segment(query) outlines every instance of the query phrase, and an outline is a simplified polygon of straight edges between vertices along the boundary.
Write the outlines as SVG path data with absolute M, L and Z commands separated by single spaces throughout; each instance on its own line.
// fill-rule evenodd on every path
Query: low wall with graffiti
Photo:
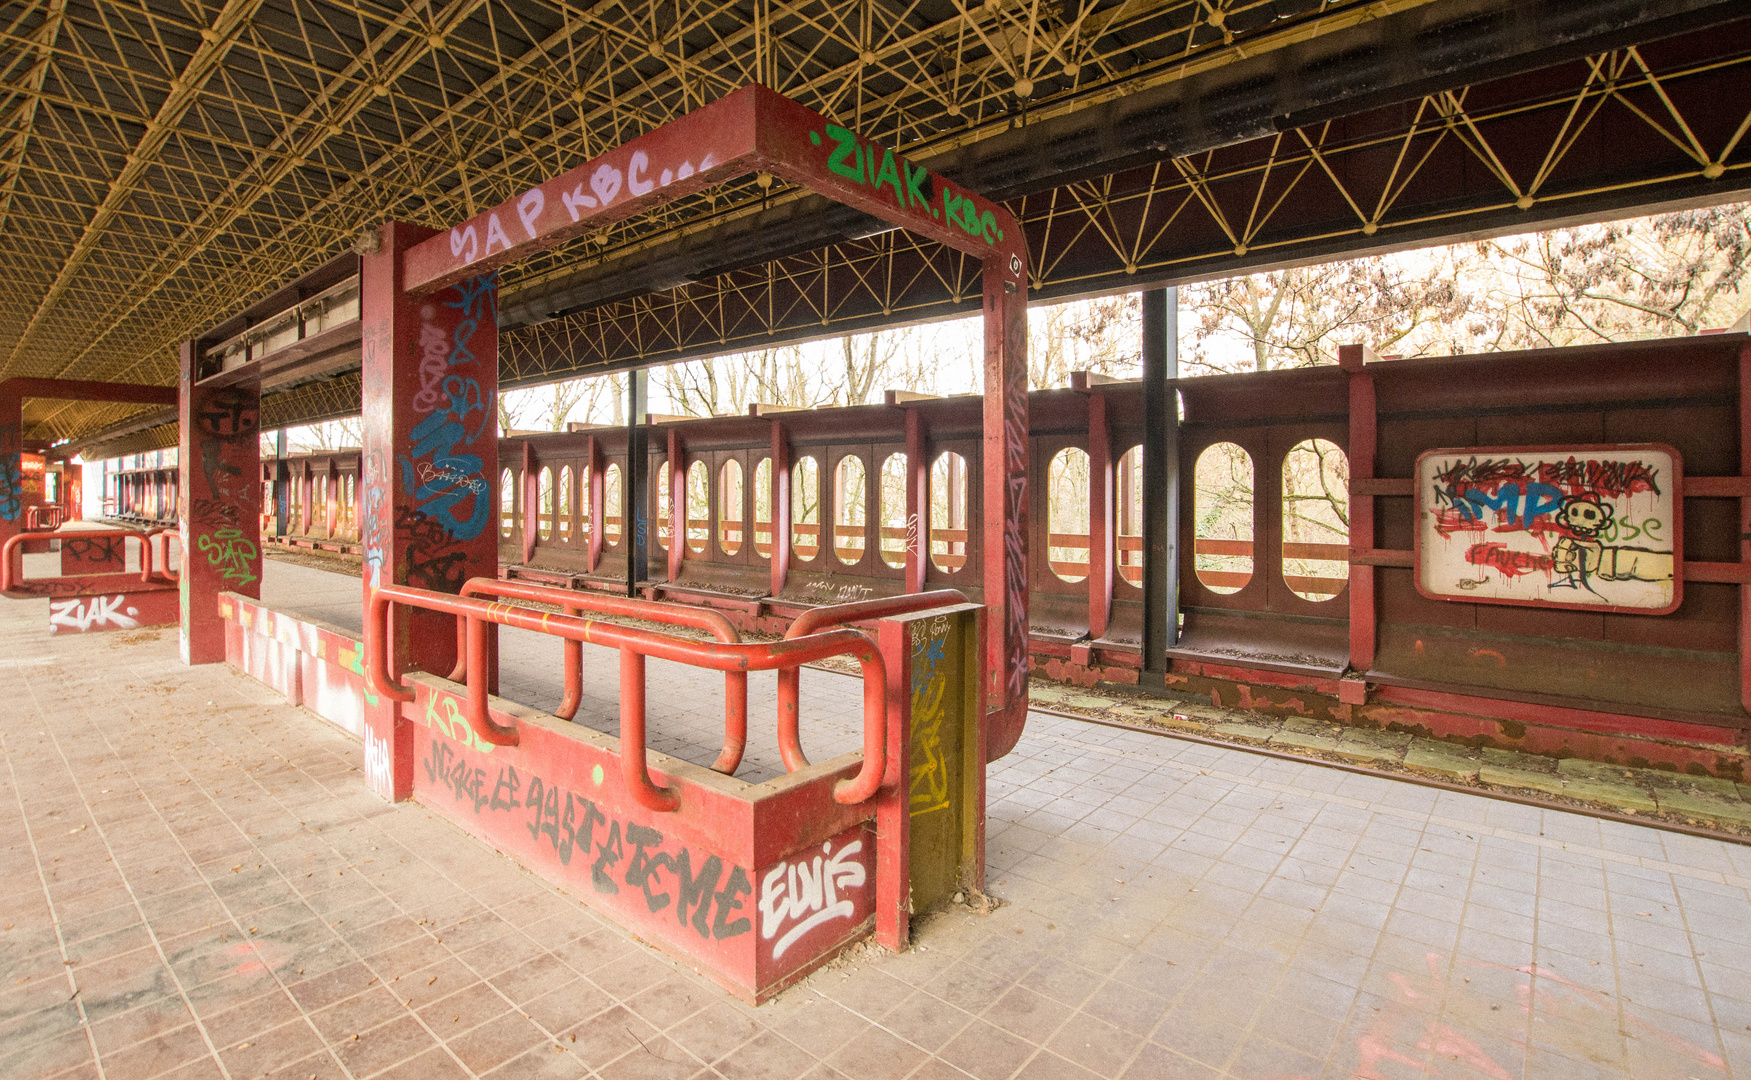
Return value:
M 330 624 L 277 612 L 254 600 L 229 592 L 218 599 L 219 616 L 226 621 L 226 658 L 229 663 L 281 693 L 290 705 L 300 705 L 358 738 L 364 736 L 366 708 L 379 704 L 379 697 L 371 692 L 364 674 L 362 643 L 357 637 Z
M 643 939 L 697 967 L 746 1001 L 763 1001 L 871 932 L 888 947 L 905 947 L 907 917 L 982 881 L 983 758 L 977 666 L 981 612 L 967 604 L 878 623 L 877 636 L 888 666 L 887 781 L 875 798 L 849 805 L 835 801 L 834 786 L 860 772 L 862 754 L 847 754 L 756 784 L 655 751 L 646 751 L 651 780 L 678 793 L 678 809 L 666 813 L 645 808 L 624 786 L 619 739 L 494 696 L 487 703 L 492 721 L 517 733 L 516 745 L 490 744 L 469 725 L 464 687 L 420 672 L 405 676 L 415 699 L 403 705 L 370 692 L 360 640 L 332 626 L 280 613 L 232 592 L 218 598 L 231 664 L 363 741 L 361 769 L 370 788 L 387 799 L 410 797 L 570 892 Z
M 750 1000 L 764 998 L 874 927 L 877 876 L 874 806 L 841 806 L 830 797 L 834 783 L 857 773 L 859 756 L 852 753 L 757 786 L 651 750 L 646 756 L 654 783 L 678 790 L 681 808 L 666 814 L 640 807 L 622 785 L 618 739 L 496 698 L 490 702 L 494 721 L 519 730 L 518 746 L 494 746 L 476 737 L 463 716 L 464 700 L 442 680 L 414 674 L 416 701 L 400 708 L 412 727 L 414 747 L 413 798 L 583 899 L 640 937 L 710 973 L 721 985 Z

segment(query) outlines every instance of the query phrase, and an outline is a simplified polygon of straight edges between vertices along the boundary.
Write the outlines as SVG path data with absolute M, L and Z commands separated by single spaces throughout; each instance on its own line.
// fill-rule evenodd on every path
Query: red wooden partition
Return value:
M 354 449 L 315 452 L 261 459 L 263 494 L 260 528 L 265 542 L 292 547 L 305 547 L 351 554 L 362 553 L 358 508 L 360 473 L 360 451 Z M 288 505 L 287 530 L 283 535 L 277 530 L 277 505 L 281 494 L 278 484 L 285 484 Z M 277 479 L 283 469 L 287 478 Z
M 1527 353 L 1376 362 L 1347 350 L 1348 366 L 1178 380 L 1185 416 L 1179 433 L 1182 633 L 1170 650 L 1169 687 L 1223 704 L 1433 733 L 1467 741 L 1736 775 L 1746 754 L 1747 713 L 1741 683 L 1741 582 L 1734 500 L 1748 495 L 1738 459 L 1744 333 Z M 978 400 L 952 398 L 664 424 L 652 442 L 651 557 L 643 575 L 648 595 L 714 607 L 745 627 L 780 632 L 810 606 L 943 587 L 982 599 L 982 534 L 944 508 L 981 506 Z M 1433 448 L 1669 442 L 1683 459 L 1683 603 L 1667 616 L 1455 603 L 1420 596 L 1412 580 L 1412 463 Z M 1141 659 L 1140 539 L 1127 454 L 1142 441 L 1141 384 L 1080 379 L 1076 388 L 1030 394 L 1030 660 L 1037 671 L 1076 681 L 1134 682 Z M 608 428 L 503 441 L 500 557 L 508 575 L 584 588 L 617 589 L 625 579 L 621 524 L 601 490 L 624 473 L 625 432 Z M 1347 475 L 1349 530 L 1312 540 L 1285 533 L 1284 461 L 1313 441 L 1336 452 L 1332 468 Z M 1239 497 L 1250 509 L 1213 527 L 1200 494 L 1199 467 L 1206 452 L 1249 463 Z M 1065 450 L 1088 454 L 1085 472 L 1058 483 L 1052 464 Z M 890 456 L 905 455 L 901 484 L 875 481 Z M 835 482 L 845 459 L 864 486 Z M 966 464 L 952 475 L 936 466 L 952 452 Z M 771 461 L 815 463 L 798 475 Z

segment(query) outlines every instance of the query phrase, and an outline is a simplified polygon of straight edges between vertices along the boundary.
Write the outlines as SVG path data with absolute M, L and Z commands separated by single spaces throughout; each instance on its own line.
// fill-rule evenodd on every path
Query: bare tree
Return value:
M 1465 344 L 1472 349 L 1528 348 L 1689 334 L 1732 323 L 1744 310 L 1743 288 L 1751 254 L 1751 206 L 1739 204 L 1483 242 L 1476 248 L 1491 270 L 1491 284 L 1464 330 Z
M 1071 372 L 1080 370 L 1118 377 L 1137 377 L 1141 366 L 1141 307 L 1136 293 L 1052 305 L 1030 310 L 1028 359 L 1030 388 L 1041 389 L 1068 386 Z
M 1265 370 L 1336 362 L 1338 345 L 1364 341 L 1380 352 L 1421 351 L 1415 347 L 1419 330 L 1432 324 L 1449 324 L 1464 317 L 1473 301 L 1460 285 L 1476 255 L 1460 249 L 1439 249 L 1402 256 L 1380 257 L 1324 266 L 1296 268 L 1181 287 L 1181 304 L 1196 313 L 1190 335 L 1191 349 L 1181 351 L 1190 373 L 1219 373 L 1236 370 Z M 1224 338 L 1235 347 L 1225 352 L 1218 347 Z M 1237 363 L 1238 354 L 1249 355 L 1250 363 Z

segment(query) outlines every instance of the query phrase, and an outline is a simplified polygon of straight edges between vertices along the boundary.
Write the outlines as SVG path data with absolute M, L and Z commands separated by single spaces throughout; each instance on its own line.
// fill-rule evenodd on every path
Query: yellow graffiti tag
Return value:
M 950 805 L 950 777 L 942 743 L 944 708 L 948 686 L 946 669 L 947 619 L 940 619 L 926 633 L 922 623 L 913 624 L 911 765 L 909 812 L 914 817 L 946 808 Z

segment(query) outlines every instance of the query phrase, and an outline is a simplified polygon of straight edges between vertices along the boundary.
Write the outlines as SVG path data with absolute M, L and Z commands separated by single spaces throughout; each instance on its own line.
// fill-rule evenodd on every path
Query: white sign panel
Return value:
M 1675 611 L 1682 598 L 1681 457 L 1675 449 L 1658 443 L 1554 447 L 1494 447 L 1427 451 L 1418 458 L 1416 472 L 1416 583 L 1422 595 L 1446 600 L 1659 614 Z

